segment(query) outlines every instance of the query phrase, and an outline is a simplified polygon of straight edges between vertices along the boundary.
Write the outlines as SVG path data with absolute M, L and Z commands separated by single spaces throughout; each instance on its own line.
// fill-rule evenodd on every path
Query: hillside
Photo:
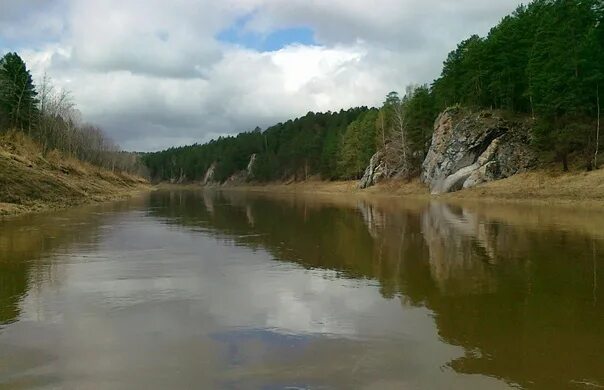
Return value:
M 270 127 L 214 140 L 206 144 L 175 148 L 148 154 L 143 158 L 153 180 L 175 182 L 208 182 L 207 176 L 214 185 L 236 181 L 248 165 L 246 180 L 254 183 L 304 181 L 311 177 L 319 177 L 324 180 L 353 180 L 362 178 L 367 167 L 378 167 L 380 179 L 418 179 L 425 170 L 422 165 L 428 156 L 433 163 L 429 173 L 431 192 L 453 191 L 490 176 L 499 179 L 538 165 L 557 164 L 560 170 L 569 171 L 575 163 L 588 172 L 603 162 L 595 157 L 604 147 L 601 132 L 601 91 L 604 85 L 604 8 L 601 0 L 534 0 L 507 15 L 484 36 L 472 35 L 458 44 L 444 60 L 441 74 L 430 84 L 410 84 L 401 95 L 394 91 L 387 94 L 380 108 L 362 107 L 346 111 L 308 114 Z M 445 142 L 443 150 L 429 156 L 435 121 L 441 114 L 451 109 L 472 112 L 493 111 L 505 127 L 489 125 L 489 120 L 474 121 L 485 133 L 481 134 L 464 125 L 467 130 L 455 133 L 463 143 L 469 134 L 479 143 L 466 145 L 465 156 L 477 163 L 474 151 L 486 153 L 480 161 L 489 162 L 460 172 L 443 152 L 455 157 L 454 140 Z M 495 140 L 508 150 L 495 156 Z M 448 180 L 443 187 L 436 184 L 439 180 Z M 479 170 L 481 177 L 466 174 Z M 462 158 L 460 167 L 469 167 Z M 446 173 L 439 172 L 444 163 Z
M 12 215 L 35 211 L 60 208 L 94 202 L 106 201 L 126 196 L 146 188 L 146 180 L 126 173 L 115 173 L 72 158 L 68 158 L 56 151 L 44 154 L 39 145 L 21 133 L 10 133 L 0 136 L 0 216 Z

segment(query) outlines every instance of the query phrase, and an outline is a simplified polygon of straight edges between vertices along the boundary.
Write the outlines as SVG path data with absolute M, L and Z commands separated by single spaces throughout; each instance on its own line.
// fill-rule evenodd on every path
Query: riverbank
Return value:
M 406 181 L 391 180 L 363 190 L 358 188 L 358 181 L 344 181 L 330 182 L 315 180 L 287 183 L 252 184 L 232 186 L 217 186 L 217 188 L 241 191 L 248 191 L 274 193 L 301 193 L 354 195 L 359 196 L 402 197 L 422 199 L 440 199 L 452 202 L 479 201 L 506 203 L 529 203 L 548 204 L 553 203 L 560 205 L 604 206 L 604 168 L 592 172 L 578 171 L 565 173 L 553 168 L 543 168 L 529 172 L 515 175 L 511 177 L 460 191 L 436 196 L 430 194 L 428 188 L 417 179 Z M 161 184 L 158 188 L 163 188 L 175 186 L 182 189 L 182 185 Z M 191 184 L 186 186 L 199 189 L 200 185 Z
M 92 203 L 103 202 L 125 198 L 150 188 L 146 180 L 126 173 L 112 172 L 75 159 L 66 157 L 57 152 L 43 154 L 40 147 L 30 139 L 20 134 L 12 134 L 0 136 L 0 217 L 57 209 Z

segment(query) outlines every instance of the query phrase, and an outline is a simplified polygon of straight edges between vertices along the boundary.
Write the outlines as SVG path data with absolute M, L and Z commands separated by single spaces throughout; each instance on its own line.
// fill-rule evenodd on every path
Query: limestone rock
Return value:
M 211 165 L 206 172 L 203 181 L 203 185 L 207 185 L 215 183 L 215 179 L 216 163 L 212 163 Z
M 534 166 L 536 157 L 529 146 L 529 133 L 527 128 L 518 122 L 510 122 L 490 112 L 467 114 L 458 109 L 448 109 L 439 116 L 436 121 L 431 145 L 422 166 L 422 181 L 429 186 L 432 194 L 439 194 L 476 186 L 485 182 L 501 179 L 526 170 Z
M 373 155 L 359 183 L 359 188 L 364 189 L 374 185 L 385 179 L 392 178 L 408 179 L 418 174 L 417 169 L 422 156 L 418 154 L 411 156 L 405 161 L 402 156 L 401 150 L 389 143 L 383 151 L 379 151 Z
M 383 160 L 383 154 L 380 152 L 376 152 L 371 158 L 369 164 L 364 173 L 364 174 L 359 183 L 359 188 L 363 189 L 367 188 L 376 184 L 387 176 L 386 173 L 385 164 Z
M 251 155 L 246 170 L 247 174 L 247 178 L 251 178 L 253 175 L 253 170 L 256 163 L 257 157 L 257 156 L 255 153 Z

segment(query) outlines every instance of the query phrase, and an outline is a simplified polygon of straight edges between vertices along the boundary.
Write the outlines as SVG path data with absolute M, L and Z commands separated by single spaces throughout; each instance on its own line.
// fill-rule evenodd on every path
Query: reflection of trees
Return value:
M 98 207 L 74 209 L 58 213 L 34 215 L 0 222 L 0 325 L 15 321 L 19 315 L 19 304 L 23 296 L 36 286 L 46 282 L 54 283 L 61 280 L 56 274 L 57 270 L 50 257 L 55 251 L 80 243 L 95 243 L 99 225 L 108 218 L 108 213 L 121 210 L 127 206 L 123 203 L 117 203 Z
M 290 196 L 276 200 L 270 197 L 240 193 L 206 193 L 202 196 L 191 192 L 180 198 L 177 204 L 170 203 L 168 194 L 157 193 L 152 196 L 153 213 L 166 218 L 169 223 L 199 228 L 240 245 L 268 250 L 276 259 L 295 262 L 307 268 L 317 267 L 336 270 L 346 277 L 378 279 L 384 297 L 398 296 L 406 304 L 425 305 L 434 312 L 440 335 L 448 343 L 463 346 L 468 353 L 450 364 L 458 372 L 483 374 L 505 379 L 528 387 L 553 388 L 568 386 L 571 380 L 604 383 L 604 360 L 599 357 L 604 347 L 604 313 L 602 292 L 595 284 L 602 276 L 602 258 L 592 254 L 592 245 L 597 253 L 603 253 L 602 242 L 587 234 L 588 229 L 577 229 L 580 233 L 559 229 L 552 225 L 545 229 L 538 224 L 522 225 L 518 215 L 512 224 L 500 220 L 507 214 L 493 210 L 497 217 L 489 217 L 487 212 L 436 204 L 395 205 L 391 202 L 363 201 L 345 202 L 337 200 L 319 201 L 303 196 Z

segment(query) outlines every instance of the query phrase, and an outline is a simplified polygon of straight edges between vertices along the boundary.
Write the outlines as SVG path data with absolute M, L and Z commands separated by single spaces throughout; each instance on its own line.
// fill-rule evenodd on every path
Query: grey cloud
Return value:
M 45 1 L 27 0 L 18 6 L 2 2 L 0 8 L 0 33 L 4 41 L 9 31 L 18 31 L 19 23 L 47 18 L 56 28 L 33 30 L 31 39 L 43 44 L 12 41 L 10 49 L 21 51 L 37 77 L 46 71 L 59 86 L 69 89 L 85 120 L 97 123 L 127 149 L 150 150 L 188 143 L 206 141 L 216 136 L 265 126 L 313 111 L 336 110 L 358 105 L 379 105 L 389 90 L 403 91 L 407 84 L 431 82 L 438 74 L 443 60 L 457 42 L 473 33 L 486 34 L 490 27 L 519 4 L 519 0 L 488 2 L 473 0 L 427 0 L 420 2 L 409 0 L 382 0 L 370 5 L 360 0 L 336 0 L 321 2 L 301 0 L 199 0 L 168 2 L 157 0 L 109 0 L 97 1 L 57 0 Z M 261 53 L 217 41 L 215 36 L 244 15 L 252 15 L 245 28 L 266 33 L 278 28 L 305 26 L 312 28 L 321 46 L 289 46 L 275 52 Z
M 303 0 L 290 0 L 285 7 L 282 0 L 261 0 L 259 5 L 261 12 L 255 12 L 246 26 L 253 30 L 264 30 L 291 25 L 304 25 L 313 27 L 320 42 L 329 45 L 340 43 L 350 44 L 360 40 L 367 41 L 374 45 L 381 45 L 392 48 L 415 50 L 430 45 L 445 43 L 449 46 L 466 36 L 474 33 L 485 34 L 492 25 L 520 4 L 520 0 L 501 0 L 494 2 L 487 2 L 480 0 L 458 0 L 453 2 L 449 0 L 382 0 L 370 5 L 364 0 L 335 0 L 327 2 L 310 2 Z
M 0 3 L 0 50 L 3 42 L 6 45 L 14 44 L 21 45 L 25 44 L 30 45 L 37 45 L 51 39 L 60 39 L 66 28 L 66 23 L 63 14 L 68 6 L 67 0 L 21 0 L 17 1 L 3 0 Z M 9 49 L 8 46 L 3 49 Z

